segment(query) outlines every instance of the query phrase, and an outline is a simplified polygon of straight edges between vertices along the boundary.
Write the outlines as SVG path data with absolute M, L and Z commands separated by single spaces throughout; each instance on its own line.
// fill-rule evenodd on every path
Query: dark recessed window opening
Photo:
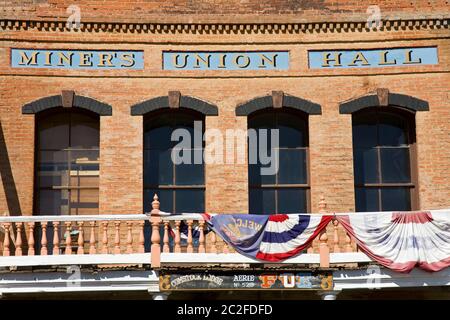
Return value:
M 287 111 L 284 107 L 284 110 L 256 112 L 249 117 L 248 128 L 253 129 L 258 133 L 260 129 L 279 129 L 279 144 L 278 148 L 270 145 L 270 133 L 267 134 L 268 150 L 272 152 L 278 152 L 279 168 L 277 174 L 265 175 L 261 173 L 261 168 L 268 166 L 261 164 L 259 156 L 256 164 L 249 163 L 248 167 L 249 191 L 249 213 L 256 214 L 295 213 L 308 212 L 310 208 L 309 198 L 308 151 L 308 119 L 303 113 L 293 110 Z M 257 146 L 251 146 L 249 141 L 249 152 L 256 152 L 252 148 L 256 148 L 257 155 L 260 153 L 259 133 Z
M 205 185 L 203 152 L 204 146 L 203 141 L 198 149 L 194 144 L 194 135 L 200 136 L 202 140 L 204 128 L 204 115 L 190 110 L 178 109 L 151 113 L 144 117 L 144 152 L 143 156 L 144 162 L 144 212 L 150 212 L 153 195 L 157 194 L 162 205 L 161 210 L 168 212 L 205 212 Z M 179 151 L 181 156 L 186 152 L 190 153 L 191 163 L 174 164 L 171 157 L 172 151 L 178 152 L 176 147 L 180 141 L 171 141 L 172 132 L 177 129 L 185 129 L 189 132 L 191 139 L 190 147 Z M 201 132 L 195 132 L 194 121 L 200 121 L 202 128 Z M 195 163 L 194 158 L 201 159 L 201 163 Z
M 99 124 L 99 116 L 92 112 L 80 110 L 66 110 L 59 108 L 42 112 L 36 115 L 36 149 L 35 196 L 35 212 L 39 215 L 83 215 L 98 214 L 99 204 L 99 143 L 100 139 Z
M 416 194 L 417 184 L 415 158 L 415 125 L 414 116 L 411 112 L 393 109 L 372 108 L 358 112 L 353 115 L 353 149 L 354 167 L 355 201 L 356 211 L 368 212 L 373 211 L 404 211 L 413 210 L 418 207 Z

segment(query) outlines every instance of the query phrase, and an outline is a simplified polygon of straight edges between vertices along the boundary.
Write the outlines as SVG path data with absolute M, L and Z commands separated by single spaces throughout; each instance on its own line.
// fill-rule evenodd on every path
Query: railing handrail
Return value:
M 149 220 L 150 215 L 144 214 L 112 214 L 110 215 L 63 215 L 29 216 L 0 216 L 0 223 L 11 223 L 20 222 L 24 223 L 29 222 L 69 222 L 92 221 L 136 221 Z
M 29 222 L 69 222 L 92 221 L 133 221 L 150 220 L 150 212 L 145 214 L 116 214 L 82 215 L 47 215 L 7 216 L 0 216 L 0 223 Z M 161 217 L 163 221 L 191 220 L 204 221 L 203 215 L 199 213 L 193 213 L 171 214 L 166 212 L 160 211 L 157 216 Z M 343 216 L 355 213 L 353 212 L 349 212 L 347 213 L 303 213 L 306 215 L 339 216 Z M 356 212 L 359 215 L 378 213 L 383 213 L 382 212 Z M 448 211 L 448 209 L 438 209 L 436 210 L 422 210 L 425 211 L 434 211 L 432 212 Z

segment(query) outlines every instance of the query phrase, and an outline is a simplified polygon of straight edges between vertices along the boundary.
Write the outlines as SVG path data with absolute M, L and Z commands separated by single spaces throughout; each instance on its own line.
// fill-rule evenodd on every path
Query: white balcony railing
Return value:
M 177 265 L 190 264 L 249 264 L 262 262 L 244 256 L 236 252 L 212 232 L 205 234 L 206 223 L 201 214 L 194 214 L 170 216 L 159 211 L 160 203 L 155 195 L 151 214 L 68 216 L 0 216 L 0 267 L 87 264 L 99 265 L 106 264 L 148 264 L 157 269 L 166 264 Z M 364 253 L 357 252 L 348 235 L 342 236 L 337 220 L 333 220 L 305 253 L 281 262 L 285 264 L 299 264 L 327 268 L 334 265 L 351 264 L 372 262 Z M 319 205 L 321 213 L 325 213 L 325 203 L 323 198 Z M 183 224 L 187 229 L 184 233 L 179 229 Z M 193 237 L 194 228 L 199 237 Z

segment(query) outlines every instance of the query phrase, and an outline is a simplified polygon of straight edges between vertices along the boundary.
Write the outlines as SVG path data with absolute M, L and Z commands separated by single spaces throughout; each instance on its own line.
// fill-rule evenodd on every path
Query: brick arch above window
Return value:
M 74 107 L 75 108 L 79 108 L 91 111 L 101 116 L 108 116 L 112 115 L 112 107 L 95 99 L 79 95 L 77 95 L 72 91 L 63 91 L 62 95 L 57 95 L 45 97 L 26 104 L 22 108 L 22 114 L 35 114 L 48 109 L 61 107 L 68 108 Z
M 247 116 L 254 112 L 265 109 L 270 108 L 276 109 L 286 107 L 302 111 L 308 114 L 313 115 L 321 115 L 321 106 L 318 104 L 305 99 L 285 94 L 281 91 L 273 91 L 272 95 L 268 95 L 261 97 L 255 98 L 237 106 L 235 112 L 237 116 Z
M 397 107 L 409 110 L 414 112 L 419 111 L 429 111 L 429 106 L 428 102 L 411 96 L 402 94 L 394 93 L 389 92 L 387 89 L 377 89 L 377 91 L 373 93 L 341 103 L 339 107 L 339 112 L 342 114 L 351 114 L 363 109 L 367 108 L 376 107 L 384 107 L 388 106 Z
M 131 115 L 135 116 L 138 115 L 143 115 L 156 110 L 162 109 L 166 109 L 173 108 L 171 109 L 181 108 L 190 109 L 199 112 L 204 115 L 209 116 L 218 116 L 218 107 L 205 101 L 199 99 L 194 97 L 181 95 L 178 91 L 171 91 L 168 96 L 162 96 L 150 99 L 137 104 L 131 106 Z

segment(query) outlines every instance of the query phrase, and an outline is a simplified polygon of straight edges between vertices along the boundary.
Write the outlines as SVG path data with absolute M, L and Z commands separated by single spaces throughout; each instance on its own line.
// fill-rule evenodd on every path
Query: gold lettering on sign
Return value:
M 324 53 L 323 56 L 323 62 L 322 67 L 331 67 L 330 62 L 333 61 L 335 62 L 334 66 L 337 67 L 342 66 L 341 61 L 341 57 L 342 53 L 335 52 L 334 54 L 334 58 L 330 58 L 330 55 L 331 57 L 332 53 Z
M 263 54 L 259 54 L 259 55 L 261 59 L 260 64 L 258 67 L 261 68 L 266 68 L 266 62 L 271 65 L 273 66 L 271 67 L 276 67 L 276 59 L 278 55 L 279 54 L 273 54 L 272 58 L 270 58 Z
M 91 60 L 92 56 L 92 53 L 85 53 L 81 52 L 80 51 L 79 56 L 80 61 L 79 66 L 84 67 L 88 67 L 93 65 Z
M 21 60 L 19 63 L 19 65 L 37 65 L 37 58 L 38 52 L 36 51 L 32 51 L 31 53 L 31 57 L 28 57 L 25 52 L 22 51 L 20 52 Z
M 53 54 L 54 53 L 50 51 L 46 51 L 45 54 L 45 61 L 44 65 L 47 66 L 51 66 L 51 57 Z
M 198 54 L 196 54 L 194 55 L 195 61 L 195 65 L 194 63 L 193 68 L 199 68 L 201 67 L 200 64 L 201 63 L 207 68 L 211 67 L 210 66 L 210 60 L 211 54 L 207 54 L 203 57 Z
M 405 52 L 405 62 L 404 60 L 403 64 L 420 64 L 422 62 L 421 58 L 417 58 L 419 59 L 414 61 L 412 59 L 412 54 L 413 50 L 410 50 L 406 49 Z
M 112 67 L 113 65 L 111 62 L 112 58 L 113 60 L 113 55 L 109 53 L 99 53 L 99 62 L 98 66 L 101 67 Z
M 226 54 L 220 54 L 219 59 L 218 69 L 219 68 L 226 68 L 225 61 L 225 60 L 227 56 Z
M 62 52 L 58 52 L 58 66 L 64 66 L 64 63 L 68 64 L 70 67 L 72 64 L 72 59 L 73 53 L 69 53 L 67 56 Z
M 365 57 L 362 52 L 358 52 L 353 59 L 351 64 L 348 65 L 351 66 L 356 66 L 359 64 L 356 62 L 362 62 L 361 66 L 362 65 L 370 65 L 366 58 Z
M 250 64 L 250 58 L 247 56 L 249 55 L 239 54 L 241 55 L 236 55 L 234 61 L 235 65 L 239 68 L 244 69 L 242 68 L 247 68 Z M 242 60 L 244 61 L 240 62 L 242 58 Z
M 173 64 L 175 67 L 176 68 L 185 68 L 187 64 L 188 55 L 186 54 L 184 54 L 184 61 L 181 65 L 179 62 L 179 57 L 182 55 L 178 54 L 174 54 L 173 57 Z
M 390 51 L 386 50 L 384 51 L 380 51 L 380 60 L 379 65 L 393 65 L 397 64 L 396 58 L 390 61 L 388 61 L 387 56 L 389 52 Z
M 134 53 L 127 53 L 125 54 L 121 54 L 120 58 L 123 62 L 121 64 L 121 67 L 130 67 L 134 66 L 135 62 L 135 57 Z M 124 63 L 125 62 L 128 62 L 128 64 Z

